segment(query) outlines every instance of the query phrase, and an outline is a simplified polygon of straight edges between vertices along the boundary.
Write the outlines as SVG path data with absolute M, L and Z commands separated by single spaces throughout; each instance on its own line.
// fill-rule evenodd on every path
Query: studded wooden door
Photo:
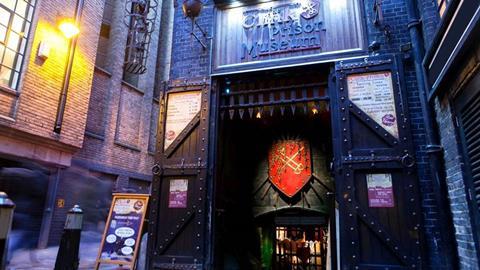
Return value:
M 149 221 L 148 259 L 149 269 L 203 269 L 208 248 L 206 244 L 207 224 L 206 182 L 207 170 L 209 101 L 210 89 L 209 82 L 205 80 L 191 81 L 171 82 L 161 98 L 159 129 L 157 139 L 156 163 L 153 169 L 154 179 L 152 186 Z
M 334 139 L 336 195 L 339 208 L 340 269 L 421 269 L 421 214 L 419 206 L 418 180 L 416 175 L 414 152 L 409 124 L 407 103 L 401 61 L 394 57 L 372 57 L 359 60 L 338 62 L 335 67 L 335 75 L 331 86 L 333 135 Z

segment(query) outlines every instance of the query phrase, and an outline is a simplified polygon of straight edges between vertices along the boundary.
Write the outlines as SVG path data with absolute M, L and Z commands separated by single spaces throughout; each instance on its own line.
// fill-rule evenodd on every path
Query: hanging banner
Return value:
M 165 134 L 164 149 L 167 149 L 194 118 L 200 111 L 201 107 L 201 91 L 189 91 L 187 92 L 169 93 L 168 96 L 166 118 Z
M 394 201 L 392 181 L 392 174 L 366 174 L 368 194 L 369 207 L 376 208 L 389 208 L 394 207 Z
M 391 73 L 390 71 L 382 71 L 380 72 L 374 72 L 370 73 L 349 75 L 347 78 L 349 99 L 379 125 L 396 138 L 398 138 L 398 125 L 393 88 Z
M 141 237 L 142 227 L 148 203 L 149 196 L 144 194 L 114 194 L 102 240 L 98 256 L 97 257 L 95 269 L 99 268 L 101 264 L 113 264 L 129 266 L 130 270 L 134 268 L 136 257 L 138 252 L 139 244 Z
M 188 180 L 186 179 L 172 179 L 174 180 L 170 180 L 169 195 L 169 208 L 187 208 L 187 200 L 188 184 Z
M 303 188 L 310 178 L 312 174 L 311 167 L 311 155 L 309 142 L 305 140 L 280 140 L 273 144 L 269 152 L 269 176 L 270 180 L 281 192 L 289 197 L 292 197 L 296 194 Z

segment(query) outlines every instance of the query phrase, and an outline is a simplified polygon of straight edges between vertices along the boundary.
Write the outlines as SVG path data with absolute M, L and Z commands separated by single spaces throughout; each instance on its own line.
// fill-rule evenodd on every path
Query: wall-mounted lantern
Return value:
M 62 19 L 59 23 L 58 27 L 59 29 L 66 38 L 69 39 L 76 36 L 80 33 L 80 30 L 77 22 L 73 21 L 75 20 L 70 18 L 68 19 Z
M 182 10 L 185 17 L 190 19 L 192 22 L 191 35 L 200 43 L 204 50 L 206 50 L 207 46 L 204 41 L 201 40 L 195 33 L 195 25 L 199 29 L 203 36 L 205 40 L 209 39 L 207 35 L 207 32 L 200 27 L 196 20 L 197 18 L 200 14 L 202 10 L 203 6 L 203 2 L 200 0 L 184 0 L 182 6 Z

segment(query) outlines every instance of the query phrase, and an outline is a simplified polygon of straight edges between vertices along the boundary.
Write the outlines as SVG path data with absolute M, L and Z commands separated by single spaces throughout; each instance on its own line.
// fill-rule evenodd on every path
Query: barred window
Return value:
M 440 17 L 443 17 L 445 13 L 447 7 L 450 1 L 451 0 L 437 0 L 438 10 L 438 11 L 440 15 Z
M 33 15 L 34 8 L 36 0 L 0 0 L 0 86 L 7 87 L 13 89 L 17 89 L 25 52 Z

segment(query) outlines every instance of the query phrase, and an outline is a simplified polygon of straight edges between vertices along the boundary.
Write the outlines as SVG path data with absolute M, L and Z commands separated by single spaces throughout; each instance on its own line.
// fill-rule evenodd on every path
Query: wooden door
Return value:
M 206 190 L 208 146 L 210 83 L 206 80 L 171 82 L 161 98 L 159 129 L 157 139 L 156 163 L 153 169 L 154 179 L 152 187 L 149 217 L 149 236 L 148 243 L 149 269 L 203 269 L 208 248 L 207 242 L 208 238 L 207 217 L 208 208 Z
M 421 215 L 413 145 L 401 63 L 399 59 L 394 57 L 370 57 L 365 59 L 337 62 L 335 68 L 335 73 L 332 79 L 331 92 L 333 139 L 335 162 L 336 199 L 339 209 L 340 269 L 422 269 L 421 242 Z

